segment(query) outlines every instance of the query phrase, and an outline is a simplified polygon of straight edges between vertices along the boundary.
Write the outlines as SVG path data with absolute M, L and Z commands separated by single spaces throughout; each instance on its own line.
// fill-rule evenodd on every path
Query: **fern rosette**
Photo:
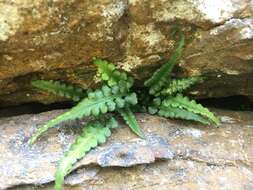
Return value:
M 111 112 L 118 112 L 122 117 L 128 127 L 139 137 L 144 139 L 145 135 L 141 129 L 132 111 L 136 109 L 145 110 L 152 114 L 156 114 L 163 117 L 190 120 L 199 122 L 205 125 L 210 124 L 218 125 L 219 121 L 213 113 L 203 106 L 183 95 L 183 92 L 204 78 L 201 76 L 196 76 L 180 79 L 173 79 L 170 75 L 176 63 L 180 57 L 185 43 L 185 37 L 181 34 L 179 43 L 174 53 L 168 61 L 151 76 L 144 84 L 144 89 L 138 88 L 138 97 L 141 101 L 138 101 L 136 93 L 133 91 L 134 79 L 127 73 L 116 68 L 116 66 L 107 61 L 95 58 L 94 63 L 97 67 L 99 76 L 102 81 L 100 88 L 93 91 L 55 81 L 38 80 L 32 81 L 32 85 L 42 90 L 80 102 L 73 108 L 45 124 L 36 131 L 29 140 L 29 144 L 32 144 L 49 129 L 63 122 L 76 119 L 80 119 L 84 117 L 91 117 L 92 121 L 85 125 L 81 133 L 76 139 L 59 163 L 57 168 L 55 182 L 55 190 L 60 190 L 64 181 L 64 177 L 71 172 L 74 164 L 88 153 L 93 148 L 105 142 L 111 134 L 111 129 L 118 127 L 118 123 L 112 115 L 106 113 Z

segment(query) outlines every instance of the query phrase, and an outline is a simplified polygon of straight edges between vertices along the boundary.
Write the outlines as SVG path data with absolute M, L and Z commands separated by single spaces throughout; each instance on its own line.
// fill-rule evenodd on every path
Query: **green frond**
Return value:
M 65 153 L 63 158 L 61 159 L 57 168 L 55 180 L 55 185 L 54 189 L 56 190 L 60 190 L 62 186 L 64 179 L 64 178 L 71 170 L 73 165 L 80 159 L 84 157 L 86 153 L 100 144 L 105 143 L 107 139 L 111 134 L 110 128 L 114 128 L 118 126 L 118 125 L 117 121 L 112 117 L 104 123 L 100 122 L 91 122 L 86 125 L 83 129 L 81 133 L 76 139 L 74 143 L 70 146 L 69 150 Z
M 151 94 L 155 94 L 162 89 L 162 87 L 166 84 L 168 80 L 168 76 L 169 76 L 174 66 L 181 55 L 182 50 L 184 45 L 184 41 L 185 41 L 184 35 L 181 35 L 181 38 L 178 46 L 176 49 L 175 53 L 171 56 L 170 60 L 161 67 L 153 74 L 151 78 L 146 81 L 145 81 L 144 85 L 150 88 L 149 92 Z
M 126 72 L 117 70 L 115 66 L 111 63 L 105 60 L 97 59 L 96 60 L 95 58 L 94 63 L 97 67 L 98 68 L 98 72 L 102 80 L 107 81 L 107 83 L 110 87 L 111 86 L 115 85 L 122 81 L 126 81 L 127 87 L 128 89 L 132 87 L 133 83 L 133 78 L 129 76 L 128 76 Z
M 189 77 L 181 79 L 175 79 L 171 80 L 171 82 L 167 85 L 169 86 L 164 87 L 164 88 L 161 92 L 162 95 L 172 95 L 176 93 L 182 92 L 190 87 L 199 81 L 203 79 L 203 77 L 197 76 L 192 76 L 194 77 Z
M 151 115 L 152 115 L 156 114 L 158 111 L 159 106 L 160 108 L 161 102 L 162 101 L 160 97 L 155 97 L 157 98 L 154 98 L 151 104 L 150 106 L 149 104 L 148 111 Z
M 189 120 L 196 121 L 202 123 L 209 126 L 210 122 L 199 115 L 190 111 L 187 111 L 187 110 L 175 107 L 161 106 L 158 112 L 158 115 L 163 117 L 170 118 L 175 118 Z
M 148 109 L 148 113 L 152 115 L 156 114 L 158 111 L 158 109 L 157 108 L 153 106 L 149 106 Z
M 69 111 L 51 120 L 46 124 L 38 129 L 34 135 L 33 135 L 29 141 L 29 144 L 33 144 L 41 135 L 49 129 L 62 122 L 81 118 L 84 116 L 98 116 L 98 115 L 113 111 L 118 108 L 122 108 L 128 105 L 133 105 L 137 104 L 137 98 L 135 93 L 121 93 L 120 91 L 120 87 L 116 86 L 111 87 L 111 88 L 105 85 L 103 85 L 101 90 L 96 90 L 92 92 L 89 92 L 87 98 L 85 98 Z
M 86 96 L 86 93 L 84 89 L 71 85 L 66 84 L 58 81 L 48 80 L 36 80 L 31 82 L 31 84 L 35 87 L 48 92 L 67 98 L 71 99 L 74 101 L 78 101 L 82 98 Z
M 200 104 L 196 103 L 197 102 L 193 100 L 189 100 L 189 98 L 184 96 L 180 94 L 178 94 L 174 97 L 169 97 L 164 100 L 163 99 L 162 105 L 166 107 L 170 107 L 177 108 L 185 109 L 191 112 L 202 115 L 202 116 L 206 117 L 216 124 L 217 126 L 219 123 L 219 119 L 215 117 L 215 115 L 206 108 L 204 107 Z
M 139 136 L 139 137 L 144 139 L 145 138 L 144 134 L 141 129 L 134 115 L 130 109 L 129 107 L 125 107 L 127 108 L 120 109 L 118 110 L 121 115 L 125 121 L 126 123 L 135 134 Z

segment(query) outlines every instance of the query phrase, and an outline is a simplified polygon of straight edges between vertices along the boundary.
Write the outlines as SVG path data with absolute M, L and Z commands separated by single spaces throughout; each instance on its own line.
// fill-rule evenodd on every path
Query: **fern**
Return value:
M 175 118 L 189 120 L 195 121 L 208 125 L 210 124 L 210 122 L 199 115 L 194 113 L 190 111 L 185 110 L 180 108 L 174 107 L 169 107 L 161 106 L 159 110 L 158 108 L 158 115 L 163 117 L 170 118 Z
M 183 35 L 181 35 L 181 38 L 178 46 L 175 52 L 167 63 L 166 63 L 153 74 L 151 78 L 146 81 L 145 81 L 144 85 L 147 87 L 149 87 L 149 93 L 151 94 L 155 94 L 162 89 L 162 87 L 166 84 L 168 79 L 167 78 L 171 72 L 174 66 L 181 55 L 182 49 L 183 48 L 185 39 Z
M 202 105 L 195 103 L 197 102 L 193 100 L 189 100 L 189 98 L 184 96 L 180 94 L 178 94 L 174 97 L 170 97 L 164 100 L 162 103 L 163 106 L 168 107 L 178 108 L 185 109 L 191 112 L 202 115 L 202 116 L 206 117 L 216 124 L 217 125 L 219 124 L 219 120 L 215 117 L 213 113 L 211 112 L 206 108 L 205 109 Z
M 98 59 L 94 61 L 94 62 L 98 68 L 98 71 L 102 80 L 106 81 L 109 86 L 112 85 L 116 85 L 121 86 L 122 90 L 126 89 L 129 90 L 133 84 L 133 80 L 132 77 L 128 77 L 126 73 L 122 71 L 118 71 L 113 64 L 102 60 Z M 144 135 L 139 126 L 134 115 L 129 107 L 127 107 L 123 109 L 119 109 L 118 111 L 121 115 L 125 121 L 126 123 L 133 132 L 141 138 L 144 138 Z
M 90 149 L 94 148 L 100 144 L 104 143 L 106 140 L 111 134 L 110 128 L 116 128 L 118 125 L 117 121 L 112 117 L 103 124 L 104 123 L 96 121 L 97 122 L 91 122 L 86 125 L 83 129 L 81 133 L 76 139 L 59 163 L 56 173 L 55 186 L 54 190 L 60 190 L 64 180 L 64 177 L 71 171 L 72 167 L 73 164 L 83 157 L 86 153 L 90 151 Z
M 99 73 L 101 79 L 108 82 L 106 83 L 110 86 L 111 86 L 115 85 L 123 81 L 127 82 L 127 88 L 128 88 L 132 87 L 133 83 L 133 78 L 129 76 L 127 76 L 126 72 L 121 71 L 117 70 L 115 66 L 107 61 L 99 59 L 95 59 L 94 62 L 98 69 L 98 73 Z
M 106 113 L 109 111 L 113 111 L 118 108 L 122 108 L 127 105 L 135 105 L 137 102 L 137 98 L 135 93 L 132 93 L 124 94 L 120 92 L 120 88 L 117 86 L 109 87 L 105 85 L 103 86 L 102 86 L 101 90 L 95 90 L 94 92 L 90 92 L 88 93 L 88 97 L 84 99 L 69 111 L 65 113 L 50 121 L 46 124 L 37 130 L 35 134 L 33 135 L 29 141 L 29 144 L 33 144 L 38 138 L 39 137 L 50 128 L 51 128 L 60 123 L 66 121 L 81 118 L 84 116 L 97 116 L 102 113 Z
M 164 87 L 164 88 L 161 92 L 162 95 L 172 95 L 176 93 L 182 92 L 194 84 L 202 79 L 203 79 L 203 77 L 197 76 L 192 76 L 194 77 L 190 77 L 181 79 L 174 79 L 169 83 L 167 87 Z M 159 92 L 156 96 L 160 94 Z
M 124 71 L 120 71 L 111 63 L 107 61 L 99 59 L 93 60 L 98 69 L 98 74 L 103 82 L 102 86 L 98 89 L 94 91 L 89 91 L 86 93 L 83 89 L 64 84 L 59 82 L 38 80 L 32 82 L 32 85 L 40 89 L 77 101 L 83 98 L 77 105 L 70 110 L 50 121 L 38 129 L 29 140 L 29 144 L 33 144 L 41 135 L 49 129 L 63 122 L 80 118 L 87 116 L 95 116 L 97 120 L 88 123 L 59 163 L 56 174 L 55 190 L 60 190 L 66 175 L 70 172 L 73 165 L 87 153 L 91 149 L 106 141 L 106 138 L 111 135 L 110 129 L 118 126 L 117 121 L 112 117 L 108 118 L 104 118 L 101 114 L 115 111 L 120 113 L 126 123 L 135 134 L 144 139 L 144 134 L 139 126 L 137 121 L 132 111 L 134 109 L 148 110 L 152 114 L 158 114 L 159 116 L 197 121 L 203 124 L 208 124 L 212 123 L 219 124 L 219 120 L 206 108 L 192 100 L 179 94 L 203 78 L 198 76 L 181 79 L 171 79 L 170 74 L 174 66 L 181 55 L 185 40 L 182 34 L 179 44 L 170 60 L 154 73 L 151 78 L 144 83 L 145 89 L 138 90 L 138 98 L 141 100 L 138 102 L 136 93 L 131 91 L 134 82 L 133 78 Z
M 72 85 L 68 85 L 64 83 L 58 82 L 60 81 L 44 80 L 34 80 L 36 81 L 32 81 L 31 83 L 33 86 L 45 91 L 58 95 L 63 97 L 72 99 L 74 101 L 78 101 L 82 98 L 86 96 L 86 93 L 84 89 Z
M 129 127 L 135 134 L 139 136 L 139 137 L 144 139 L 144 134 L 140 128 L 138 122 L 137 122 L 135 117 L 130 108 L 129 107 L 125 107 L 127 108 L 121 109 L 120 108 L 119 112 Z
M 163 104 L 165 103 L 163 102 L 167 100 L 163 100 L 162 102 L 161 98 L 155 98 L 153 101 L 151 106 L 149 106 L 148 111 L 151 114 L 157 114 L 160 116 L 168 118 L 173 118 L 189 120 L 195 121 L 208 125 L 211 123 L 208 120 L 197 114 L 192 112 L 178 107 L 174 107 Z M 167 97 L 168 100 L 171 97 Z
M 148 107 L 148 112 L 153 115 L 154 113 L 155 115 L 158 111 L 158 109 L 161 105 L 161 98 L 157 97 L 158 98 L 154 98 L 151 105 Z

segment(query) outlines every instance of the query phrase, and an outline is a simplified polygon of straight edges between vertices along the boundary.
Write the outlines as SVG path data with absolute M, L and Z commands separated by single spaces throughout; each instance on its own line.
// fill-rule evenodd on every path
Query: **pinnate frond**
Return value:
M 190 87 L 202 79 L 202 77 L 198 76 L 192 76 L 194 77 L 189 77 L 181 79 L 172 79 L 169 84 L 165 87 L 164 88 L 161 92 L 162 95 L 173 95 L 173 94 L 182 92 Z
M 116 86 L 111 87 L 111 88 L 106 85 L 105 85 L 103 86 L 102 86 L 101 90 L 96 90 L 92 92 L 89 92 L 87 98 L 85 98 L 69 111 L 68 111 L 61 115 L 51 120 L 46 124 L 38 129 L 29 141 L 29 144 L 33 144 L 41 135 L 49 129 L 62 122 L 70 120 L 79 119 L 83 117 L 84 116 L 98 116 L 98 115 L 113 111 L 118 108 L 122 108 L 129 105 L 133 105 L 137 104 L 137 98 L 135 93 L 123 93 L 120 91 L 120 87 Z
M 157 115 L 168 118 L 175 118 L 189 120 L 195 121 L 208 125 L 211 123 L 209 121 L 197 114 L 187 110 L 181 108 L 166 106 L 168 107 L 162 106 L 158 109 Z
M 65 153 L 63 158 L 61 159 L 57 168 L 55 180 L 55 190 L 60 190 L 64 180 L 64 178 L 71 170 L 73 165 L 80 159 L 84 157 L 86 153 L 100 144 L 105 143 L 107 139 L 111 134 L 111 133 L 110 129 L 118 127 L 118 124 L 116 120 L 112 117 L 110 119 L 105 122 L 101 122 L 97 121 L 88 123 L 83 129 L 81 133 L 76 139 L 74 143 L 70 146 L 69 150 Z
M 67 98 L 71 99 L 74 101 L 78 101 L 82 98 L 86 96 L 87 92 L 86 94 L 85 90 L 79 87 L 77 87 L 73 85 L 66 84 L 58 81 L 48 80 L 35 80 L 30 83 L 33 85 L 33 86 L 45 91 Z
M 174 66 L 179 58 L 180 58 L 184 44 L 184 35 L 181 35 L 181 38 L 178 46 L 176 49 L 175 53 L 171 56 L 170 60 L 161 67 L 153 74 L 151 78 L 146 81 L 145 81 L 144 85 L 147 87 L 149 87 L 149 93 L 151 94 L 155 94 L 161 90 L 163 86 L 167 83 L 168 79 L 168 77 L 170 74 Z
M 94 62 L 95 65 L 97 66 L 99 75 L 102 80 L 107 81 L 107 83 L 110 87 L 111 86 L 115 85 L 123 81 L 125 81 L 128 89 L 133 86 L 133 78 L 127 75 L 127 73 L 123 71 L 118 71 L 120 70 L 116 69 L 115 65 L 105 60 L 97 59 L 95 59 Z
M 121 115 L 125 121 L 126 123 L 133 132 L 141 138 L 145 138 L 144 134 L 141 129 L 134 115 L 130 109 L 129 107 L 125 107 L 127 108 L 120 109 L 118 110 Z
M 206 108 L 204 107 L 200 104 L 196 103 L 197 102 L 193 100 L 189 100 L 189 98 L 184 96 L 180 94 L 176 94 L 178 95 L 172 97 L 168 97 L 162 102 L 162 106 L 169 107 L 178 108 L 187 110 L 196 114 L 199 114 L 207 118 L 213 122 L 217 125 L 219 124 L 219 119 L 215 117 L 215 115 Z

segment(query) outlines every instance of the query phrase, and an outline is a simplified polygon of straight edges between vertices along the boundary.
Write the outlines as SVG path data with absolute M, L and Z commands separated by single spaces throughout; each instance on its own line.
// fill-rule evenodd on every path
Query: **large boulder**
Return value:
M 138 121 L 145 134 L 146 139 L 140 139 L 136 136 L 124 125 L 114 130 L 108 142 L 90 152 L 74 166 L 74 171 L 65 179 L 66 187 L 70 189 L 110 189 L 178 189 L 242 189 L 249 190 L 253 188 L 253 153 L 252 149 L 253 137 L 253 112 L 235 112 L 219 110 L 215 110 L 221 120 L 219 128 L 204 126 L 189 122 L 170 120 L 145 114 L 137 114 Z M 0 119 L 0 190 L 13 187 L 18 190 L 25 189 L 32 189 L 36 185 L 47 185 L 43 187 L 39 187 L 35 189 L 52 189 L 50 184 L 54 179 L 54 175 L 58 160 L 63 156 L 63 151 L 67 149 L 80 129 L 78 122 L 70 122 L 58 130 L 52 129 L 31 147 L 28 146 L 27 142 L 33 132 L 38 127 L 50 119 L 62 113 L 64 111 L 54 111 L 33 115 L 24 115 Z
M 251 84 L 253 80 L 253 0 L 221 0 L 217 1 L 207 0 L 107 0 L 100 1 L 52 0 L 47 1 L 39 0 L 35 1 L 27 0 L 1 0 L 0 5 L 0 106 L 36 101 L 47 103 L 59 100 L 54 97 L 34 91 L 30 84 L 31 79 L 38 78 L 61 80 L 87 87 L 94 86 L 93 78 L 95 70 L 91 60 L 95 57 L 105 58 L 113 62 L 123 69 L 129 71 L 138 79 L 148 78 L 156 67 L 162 63 L 170 56 L 174 49 L 177 40 L 172 37 L 171 32 L 173 28 L 180 28 L 187 37 L 187 43 L 185 47 L 183 58 L 180 63 L 179 75 L 188 75 L 202 74 L 208 76 L 207 82 L 197 87 L 191 94 L 201 97 L 214 97 L 236 95 L 253 96 L 253 88 Z

